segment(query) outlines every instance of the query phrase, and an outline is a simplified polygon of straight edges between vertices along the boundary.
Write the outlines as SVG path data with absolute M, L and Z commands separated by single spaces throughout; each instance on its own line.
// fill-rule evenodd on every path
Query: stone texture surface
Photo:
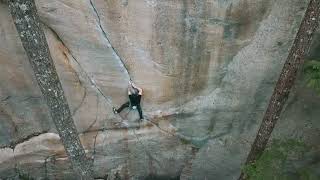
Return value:
M 236 179 L 252 142 L 275 84 L 309 0 L 179 0 L 175 1 L 137 0 L 89 0 L 85 1 L 67 0 L 36 0 L 37 5 L 51 52 L 83 144 L 89 156 L 93 158 L 96 178 L 114 179 L 119 176 L 123 179 L 140 179 L 160 177 L 168 179 L 180 176 L 186 179 Z M 69 164 L 34 77 L 6 6 L 0 3 L 0 171 L 0 178 L 15 177 L 19 174 L 28 175 L 38 178 L 61 179 L 70 179 L 74 178 Z M 320 98 L 309 89 L 305 88 L 302 80 L 296 86 L 273 135 L 274 139 L 296 137 L 319 149 L 319 114 Z M 122 116 L 124 120 L 112 113 L 112 106 L 119 106 L 127 100 L 126 89 L 129 77 L 144 89 L 143 104 L 144 113 L 151 122 L 136 123 L 137 112 L 124 112 Z M 320 153 L 316 152 L 312 155 L 318 158 Z M 316 52 L 319 46 L 315 43 L 314 48 Z M 315 51 L 313 57 L 318 57 Z

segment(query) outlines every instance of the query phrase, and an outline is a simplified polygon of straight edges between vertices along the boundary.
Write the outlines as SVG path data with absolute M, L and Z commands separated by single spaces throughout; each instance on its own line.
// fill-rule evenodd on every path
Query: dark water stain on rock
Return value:
M 159 2 L 154 9 L 155 13 L 155 19 L 153 26 L 151 49 L 151 57 L 158 57 L 154 61 L 162 66 L 161 71 L 164 75 L 174 78 L 168 88 L 172 89 L 177 104 L 182 104 L 189 100 L 210 86 L 214 85 L 218 87 L 226 73 L 225 69 L 234 56 L 244 47 L 249 44 L 259 26 L 260 21 L 267 16 L 271 9 L 269 3 L 273 0 L 266 0 L 259 2 L 244 0 L 234 3 L 231 1 L 219 1 L 220 5 L 217 9 L 212 9 L 213 8 L 209 1 L 199 1 L 181 0 L 177 2 Z M 213 10 L 225 11 L 225 14 L 221 13 L 212 13 Z M 210 69 L 210 64 L 215 64 L 216 68 Z M 223 29 L 219 37 L 220 28 Z M 218 72 L 210 72 L 213 70 Z M 215 76 L 211 77 L 213 73 Z
M 184 0 L 181 12 L 183 15 L 182 23 L 180 27 L 182 33 L 180 41 L 181 43 L 179 47 L 180 55 L 180 59 L 177 59 L 177 64 L 176 68 L 178 72 L 179 76 L 179 80 L 176 84 L 176 94 L 179 96 L 187 96 L 185 97 L 191 96 L 202 90 L 205 86 L 207 81 L 210 58 L 208 55 L 206 50 L 207 46 L 206 41 L 207 35 L 204 30 L 205 26 L 205 19 L 207 19 L 206 6 L 206 1 L 192 1 Z
M 227 10 L 226 19 L 227 20 L 231 22 L 234 22 L 233 26 L 234 30 L 234 38 L 243 39 L 251 38 L 254 34 L 259 26 L 259 23 L 270 13 L 271 9 L 269 4 L 270 4 L 272 0 L 267 0 L 256 2 L 248 0 L 242 0 L 237 3 L 238 4 L 233 4 L 231 3 Z
M 160 70 L 165 76 L 173 77 L 174 82 L 170 82 L 169 88 L 173 90 L 173 96 L 179 96 L 184 98 L 176 98 L 179 104 L 190 96 L 191 97 L 205 87 L 207 81 L 208 67 L 210 59 L 206 50 L 206 34 L 204 31 L 205 25 L 204 21 L 206 18 L 205 12 L 206 12 L 205 2 L 201 1 L 180 0 L 177 7 L 177 2 L 172 3 L 168 2 L 162 2 L 157 5 L 155 9 L 155 21 L 153 25 L 153 41 L 151 51 L 152 57 L 160 57 L 154 60 L 164 68 Z
M 13 134 L 16 133 L 17 129 L 16 125 L 14 123 L 11 118 L 11 116 L 0 106 L 0 146 L 4 145 L 8 145 L 13 138 Z
M 260 25 L 260 22 L 270 14 L 271 8 L 270 3 L 272 3 L 272 0 L 265 0 L 257 1 L 245 0 L 241 0 L 237 2 L 231 1 L 219 1 L 219 6 L 222 11 L 225 7 L 225 14 L 217 15 L 216 13 L 210 14 L 210 11 L 205 14 L 209 14 L 207 24 L 210 25 L 214 25 L 216 26 L 211 26 L 212 30 L 216 29 L 220 26 L 224 29 L 221 35 L 221 39 L 213 40 L 219 42 L 216 46 L 209 46 L 209 51 L 213 52 L 218 54 L 212 55 L 217 58 L 210 60 L 216 63 L 218 67 L 215 70 L 217 71 L 213 80 L 216 82 L 216 86 L 220 86 L 218 85 L 221 84 L 223 78 L 227 72 L 226 71 L 227 66 L 232 60 L 235 55 L 244 47 L 248 45 L 253 38 L 256 32 Z M 214 51 L 217 47 L 218 51 Z

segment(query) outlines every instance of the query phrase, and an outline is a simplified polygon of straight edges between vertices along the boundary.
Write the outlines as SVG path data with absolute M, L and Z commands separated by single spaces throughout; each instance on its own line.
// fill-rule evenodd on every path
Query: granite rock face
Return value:
M 89 156 L 94 160 L 95 177 L 103 179 L 153 179 L 157 177 L 167 179 L 179 177 L 183 179 L 236 179 L 254 138 L 276 81 L 294 38 L 308 2 L 307 0 L 179 0 L 175 1 L 137 0 L 89 0 L 85 1 L 67 0 L 36 0 L 38 10 L 54 62 L 67 97 L 82 142 Z M 21 176 L 29 176 L 39 179 L 74 179 L 73 175 L 68 161 L 37 84 L 6 5 L 0 3 L 0 174 L 0 178 L 11 178 Z M 309 145 L 318 146 L 320 137 L 318 117 L 320 113 L 317 109 L 320 105 L 319 97 L 310 90 L 305 89 L 302 82 L 297 84 L 273 135 L 276 138 L 296 137 L 305 140 Z M 127 101 L 126 88 L 130 78 L 145 90 L 142 105 L 147 120 L 137 123 L 138 114 L 134 111 L 126 111 L 120 116 L 112 114 L 112 106 L 116 107 Z M 319 48 L 315 42 L 314 49 Z

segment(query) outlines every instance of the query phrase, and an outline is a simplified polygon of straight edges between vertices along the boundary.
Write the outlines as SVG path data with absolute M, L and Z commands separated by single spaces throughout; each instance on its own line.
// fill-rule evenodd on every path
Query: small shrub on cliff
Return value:
M 313 61 L 307 61 L 304 67 L 304 74 L 306 78 L 307 84 L 307 86 L 314 89 L 320 94 L 320 61 L 311 60 Z

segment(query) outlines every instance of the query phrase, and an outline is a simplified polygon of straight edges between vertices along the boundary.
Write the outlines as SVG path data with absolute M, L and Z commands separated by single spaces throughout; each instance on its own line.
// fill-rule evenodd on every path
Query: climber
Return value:
M 140 119 L 141 120 L 143 120 L 142 110 L 140 105 L 141 97 L 143 92 L 142 89 L 137 86 L 130 80 L 128 86 L 128 91 L 129 101 L 125 103 L 118 109 L 117 109 L 113 107 L 113 112 L 116 114 L 120 113 L 123 109 L 130 107 L 133 109 L 137 109 L 139 113 Z

